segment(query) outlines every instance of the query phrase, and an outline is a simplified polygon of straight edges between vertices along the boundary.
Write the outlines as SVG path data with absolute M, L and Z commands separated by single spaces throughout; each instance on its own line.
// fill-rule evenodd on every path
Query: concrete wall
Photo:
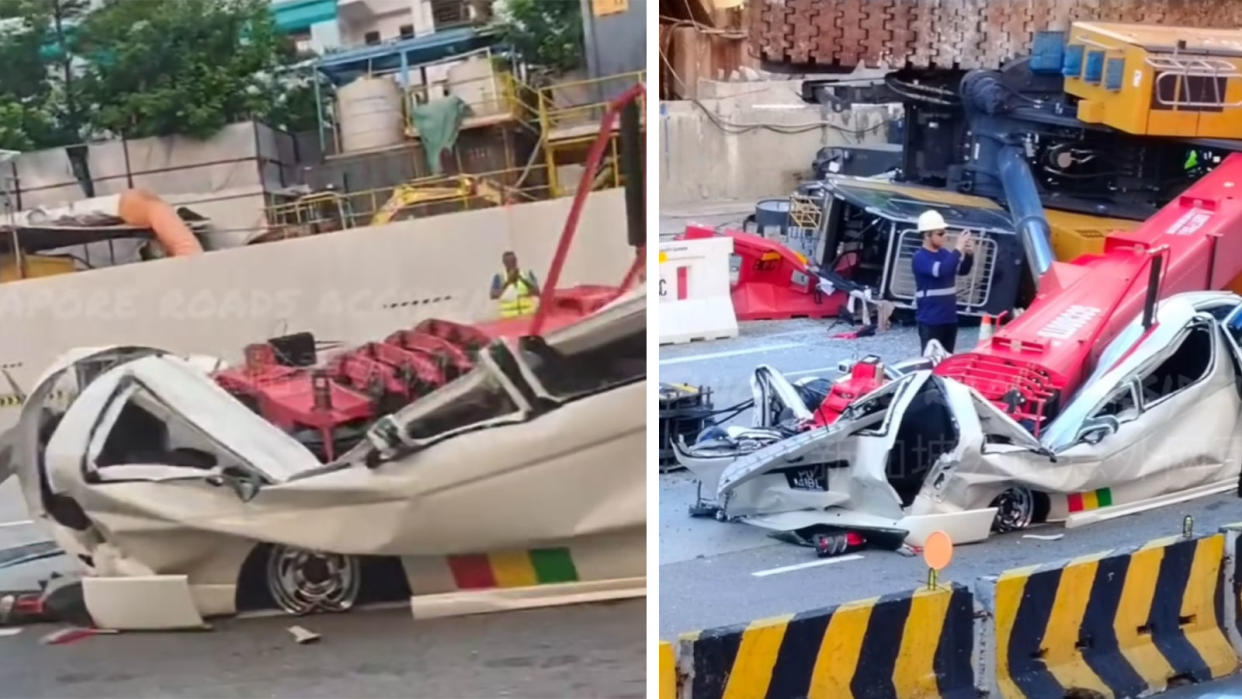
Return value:
M 74 347 L 120 344 L 146 345 L 240 361 L 244 345 L 288 332 L 312 331 L 321 339 L 356 343 L 381 338 L 431 316 L 468 322 L 492 319 L 497 314 L 487 291 L 505 250 L 515 250 L 521 263 L 545 279 L 572 200 L 564 199 L 461 213 L 208 253 L 194 258 L 172 258 L 53 277 L 0 284 L 0 363 L 25 391 L 56 356 Z M 634 257 L 626 241 L 623 191 L 618 188 L 590 195 L 563 273 L 562 287 L 585 283 L 619 284 Z M 18 410 L 0 407 L 0 430 L 12 424 Z
M 664 207 L 727 199 L 747 200 L 788 194 L 808 173 L 816 151 L 821 147 L 885 142 L 887 129 L 883 122 L 900 117 L 900 107 L 870 106 L 835 114 L 800 100 L 800 81 L 720 82 L 703 80 L 697 85 L 701 104 L 720 121 L 737 126 L 772 124 L 787 128 L 810 127 L 798 134 L 787 134 L 756 127 L 744 133 L 728 133 L 712 121 L 702 108 L 689 101 L 662 101 L 659 125 L 660 205 Z

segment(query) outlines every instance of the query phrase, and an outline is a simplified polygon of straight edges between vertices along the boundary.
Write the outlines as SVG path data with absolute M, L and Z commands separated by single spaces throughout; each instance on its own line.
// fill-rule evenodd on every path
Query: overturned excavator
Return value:
M 1070 526 L 1233 488 L 1238 481 L 1238 353 L 1242 316 L 1237 295 L 1221 290 L 1242 272 L 1242 257 L 1232 239 L 1242 232 L 1242 202 L 1234 194 L 1242 182 L 1242 155 L 1232 155 L 1136 229 L 1107 236 L 1102 253 L 1050 264 L 1027 311 L 973 350 L 900 371 L 881 371 L 876 361 L 859 364 L 850 377 L 821 388 L 823 399 L 786 385 L 768 370 L 757 376 L 756 427 L 706 432 L 694 446 L 678 446 L 677 459 L 699 475 L 725 515 L 804 538 L 837 537 L 844 531 L 918 543 L 931 527 L 945 530 L 959 543 L 986 538 L 990 529 L 1011 530 L 1042 520 L 1065 520 Z M 766 395 L 776 396 L 791 420 L 774 420 Z

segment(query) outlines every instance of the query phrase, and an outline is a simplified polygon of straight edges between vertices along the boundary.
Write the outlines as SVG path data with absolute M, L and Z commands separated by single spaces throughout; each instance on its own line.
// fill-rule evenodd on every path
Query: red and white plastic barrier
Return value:
M 659 256 L 660 344 L 667 344 L 736 337 L 738 333 L 738 326 L 730 293 L 730 260 L 733 250 L 733 239 L 726 236 L 661 242 Z

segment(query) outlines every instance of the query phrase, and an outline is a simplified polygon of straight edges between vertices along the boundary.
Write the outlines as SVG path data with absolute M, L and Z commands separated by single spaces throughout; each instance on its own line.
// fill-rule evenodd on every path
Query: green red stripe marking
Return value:
M 578 575 L 568 548 L 555 548 L 553 549 L 535 549 L 530 551 L 530 558 L 540 584 L 553 583 L 574 582 L 578 580 Z
M 1111 506 L 1113 502 L 1110 488 L 1102 488 L 1091 492 L 1085 493 L 1075 493 L 1067 496 L 1067 504 L 1069 512 L 1073 513 L 1083 511 L 1093 510 L 1103 507 Z
M 492 588 L 500 586 L 495 562 L 486 553 L 446 556 L 448 565 L 456 586 L 460 589 L 475 589 Z M 538 584 L 577 582 L 579 578 L 570 550 L 563 548 L 536 549 L 525 552 Z M 510 574 L 508 585 L 513 586 L 513 578 Z M 512 569 L 512 557 L 508 566 Z
M 464 555 L 448 556 L 448 563 L 458 589 L 475 589 L 496 587 L 497 583 L 487 556 L 483 554 L 470 554 Z

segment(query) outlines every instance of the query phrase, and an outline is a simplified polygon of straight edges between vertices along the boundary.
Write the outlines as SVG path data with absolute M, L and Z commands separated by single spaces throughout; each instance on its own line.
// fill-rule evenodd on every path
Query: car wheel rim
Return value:
M 1000 533 L 1022 529 L 1028 526 L 1032 521 L 1034 512 L 1034 496 L 1028 488 L 1011 488 L 1000 495 L 994 504 L 998 509 L 996 520 L 996 528 Z
M 356 600 L 360 585 L 360 567 L 357 558 L 345 555 L 321 553 L 278 545 L 272 547 L 268 561 L 267 580 L 270 593 L 279 607 L 289 613 L 299 615 L 317 611 L 335 612 L 349 610 Z

